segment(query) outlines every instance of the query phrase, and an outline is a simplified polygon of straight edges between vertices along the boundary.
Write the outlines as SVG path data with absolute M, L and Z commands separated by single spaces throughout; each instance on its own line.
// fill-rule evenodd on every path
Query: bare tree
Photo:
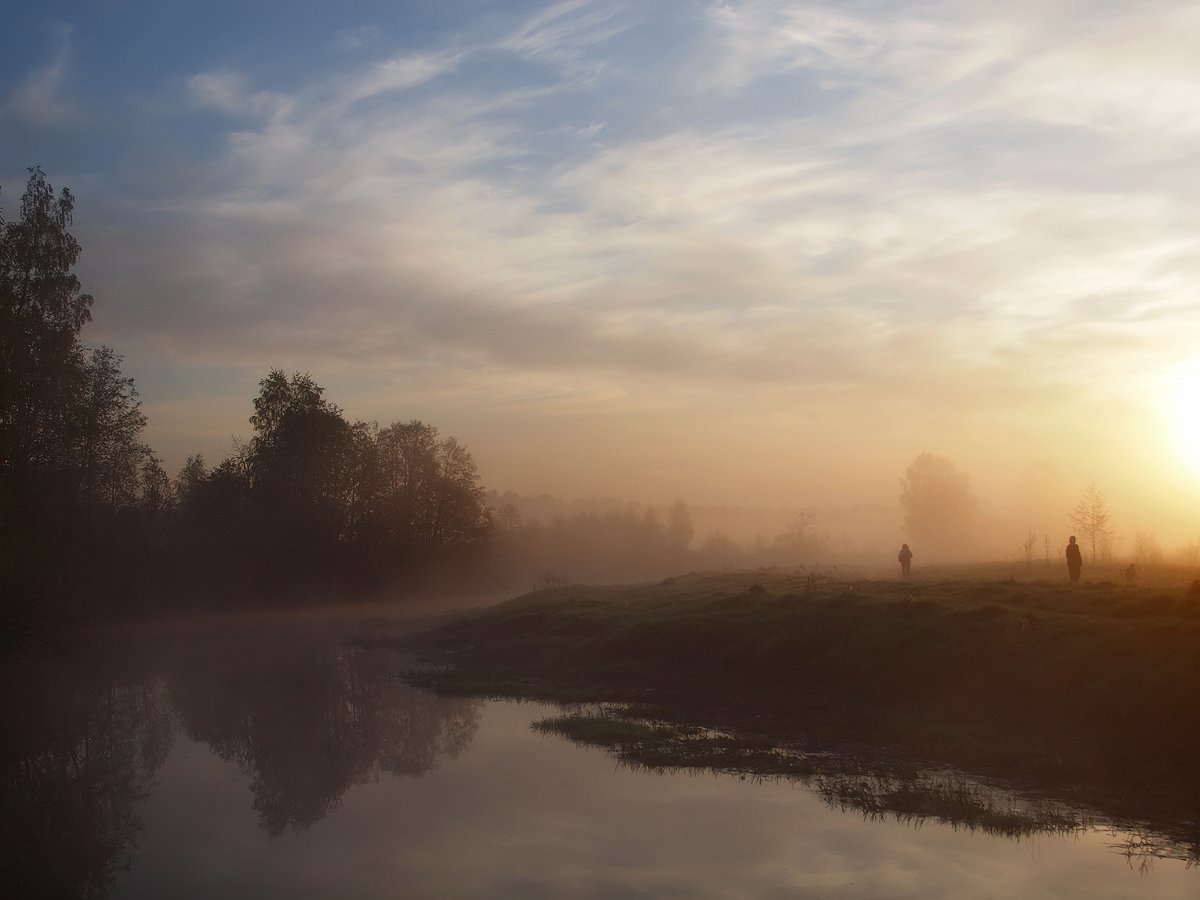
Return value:
M 1111 511 L 1097 485 L 1093 482 L 1088 485 L 1080 502 L 1069 515 L 1069 519 L 1074 529 L 1084 543 L 1089 547 L 1090 561 L 1094 563 L 1097 557 L 1097 548 L 1108 546 L 1113 536 L 1113 529 L 1111 525 Z
M 1030 531 L 1022 545 L 1025 553 L 1025 565 L 1026 569 L 1031 569 L 1033 560 L 1033 551 L 1038 541 L 1037 535 Z

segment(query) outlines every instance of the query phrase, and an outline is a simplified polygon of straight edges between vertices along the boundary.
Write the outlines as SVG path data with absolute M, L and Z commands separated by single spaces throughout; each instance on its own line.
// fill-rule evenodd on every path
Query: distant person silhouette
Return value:
M 898 557 L 901 567 L 902 577 L 907 578 L 910 576 L 910 568 L 913 555 L 908 545 L 904 542 L 899 552 Z
M 1083 564 L 1080 548 L 1076 542 L 1076 537 L 1072 535 L 1066 548 L 1066 558 L 1068 569 L 1070 582 L 1074 583 L 1078 582 Z

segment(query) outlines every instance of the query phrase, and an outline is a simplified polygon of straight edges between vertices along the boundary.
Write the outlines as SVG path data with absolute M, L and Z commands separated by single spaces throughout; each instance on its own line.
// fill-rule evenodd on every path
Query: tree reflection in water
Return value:
M 91 658 L 73 663 L 47 659 L 5 664 L 0 696 L 0 897 L 104 897 L 134 858 L 140 823 L 137 806 L 150 792 L 154 775 L 167 757 L 176 726 L 246 772 L 262 827 L 273 835 L 310 826 L 336 807 L 345 791 L 382 773 L 415 777 L 433 770 L 442 758 L 455 758 L 470 744 L 479 723 L 481 701 L 444 699 L 391 680 L 388 660 L 377 651 L 318 640 L 223 634 L 206 639 L 190 637 L 159 644 L 147 655 L 145 646 L 124 646 L 108 655 L 120 665 Z
M 170 749 L 172 725 L 162 689 L 147 679 L 130 679 L 111 672 L 98 679 L 93 669 L 47 660 L 6 665 L 3 673 L 0 765 L 0 895 L 16 897 L 98 897 L 108 894 L 118 874 L 130 866 L 140 825 L 136 808 Z
M 211 745 L 216 753 L 247 771 L 262 826 L 273 835 L 310 826 L 333 810 L 346 790 L 373 777 L 380 771 L 395 775 L 421 775 L 433 770 L 442 757 L 453 759 L 468 746 L 477 728 L 481 705 L 478 700 L 447 700 L 390 680 L 386 661 L 378 652 L 351 646 L 311 645 L 307 646 L 249 645 L 234 653 L 212 654 L 213 647 L 198 647 L 200 658 L 180 658 L 169 681 L 172 701 L 188 736 Z

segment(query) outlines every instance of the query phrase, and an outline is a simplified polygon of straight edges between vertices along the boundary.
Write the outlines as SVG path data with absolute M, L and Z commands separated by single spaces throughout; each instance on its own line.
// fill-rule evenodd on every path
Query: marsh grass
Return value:
M 535 731 L 560 735 L 577 743 L 607 747 L 623 747 L 636 746 L 646 742 L 667 740 L 673 738 L 675 731 L 670 727 L 604 715 L 564 715 L 534 722 L 532 726 Z
M 538 732 L 560 735 L 576 743 L 603 747 L 626 767 L 670 772 L 705 769 L 758 780 L 774 779 L 795 782 L 815 792 L 828 806 L 845 811 L 856 811 L 871 819 L 889 819 L 917 826 L 930 820 L 973 831 L 1011 838 L 1076 834 L 1093 823 L 1088 814 L 1061 804 L 1035 800 L 949 772 L 932 772 L 897 760 L 868 766 L 857 760 L 832 754 L 812 754 L 774 746 L 760 738 L 749 739 L 713 730 L 648 722 L 626 717 L 630 710 L 602 710 L 595 712 L 563 714 L 534 722 L 531 727 Z

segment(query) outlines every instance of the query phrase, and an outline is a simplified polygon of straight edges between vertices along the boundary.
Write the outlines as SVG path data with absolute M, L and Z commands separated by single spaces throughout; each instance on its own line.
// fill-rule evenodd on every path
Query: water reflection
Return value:
M 315 640 L 265 640 L 265 636 L 220 634 L 204 639 L 174 640 L 149 648 L 120 647 L 67 661 L 46 659 L 7 664 L 2 674 L 0 752 L 0 897 L 102 897 L 110 894 L 117 876 L 131 866 L 141 825 L 137 808 L 152 788 L 154 775 L 167 757 L 176 727 L 246 773 L 261 827 L 271 835 L 309 827 L 337 807 L 346 790 L 382 774 L 418 777 L 467 748 L 478 726 L 480 702 L 466 699 L 446 700 L 391 680 L 394 668 L 380 652 Z
M 135 806 L 147 795 L 152 777 L 167 756 L 171 742 L 171 720 L 162 690 L 144 680 L 130 680 L 112 672 L 99 681 L 79 668 L 52 661 L 36 661 L 4 672 L 0 741 L 0 861 L 0 890 L 12 897 L 98 897 L 107 894 L 119 873 L 129 867 L 140 825 Z
M 310 826 L 333 810 L 346 790 L 382 772 L 394 775 L 421 775 L 435 768 L 440 758 L 455 758 L 470 742 L 478 726 L 479 701 L 447 700 L 389 681 L 388 661 L 377 652 L 351 646 L 309 646 L 301 648 L 253 645 L 223 658 L 219 666 L 204 665 L 211 648 L 200 647 L 177 661 L 169 680 L 172 703 L 189 738 L 208 743 L 220 757 L 246 770 L 262 827 L 273 835 Z
M 331 636 L 219 631 L 124 645 L 74 665 L 42 661 L 4 672 L 0 742 L 0 897 L 396 897 L 762 896 L 923 897 L 981 896 L 1018 881 L 1044 886 L 1044 896 L 1128 897 L 1151 883 L 1155 896 L 1195 897 L 1194 873 L 1165 858 L 1148 877 L 1131 873 L 1106 844 L 1126 840 L 1132 852 L 1159 858 L 1139 834 L 1084 830 L 1066 841 L 992 841 L 990 833 L 1015 834 L 1008 805 L 952 781 L 911 786 L 912 774 L 897 768 L 880 773 L 836 772 L 836 758 L 796 754 L 794 785 L 748 784 L 729 777 L 655 778 L 530 731 L 531 719 L 553 714 L 552 708 L 438 698 L 393 679 L 406 663 Z M 746 758 L 775 750 L 695 741 L 695 759 L 705 754 L 716 770 L 756 777 Z M 992 819 L 976 815 L 990 802 Z
M 669 773 L 706 770 L 762 781 L 775 780 L 799 784 L 815 793 L 828 806 L 843 813 L 859 813 L 868 821 L 890 821 L 916 827 L 932 820 L 955 829 L 1018 840 L 1041 836 L 1067 837 L 1102 826 L 1125 835 L 1119 851 L 1132 863 L 1147 867 L 1156 859 L 1177 859 L 1192 867 L 1200 860 L 1200 840 L 1194 823 L 1155 828 L 1129 823 L 1116 824 L 1091 811 L 976 779 L 952 770 L 932 769 L 898 759 L 865 759 L 831 753 L 807 752 L 712 729 L 644 720 L 626 706 L 575 706 L 571 712 L 532 722 L 534 731 L 562 735 L 577 744 L 602 747 L 624 768 Z

